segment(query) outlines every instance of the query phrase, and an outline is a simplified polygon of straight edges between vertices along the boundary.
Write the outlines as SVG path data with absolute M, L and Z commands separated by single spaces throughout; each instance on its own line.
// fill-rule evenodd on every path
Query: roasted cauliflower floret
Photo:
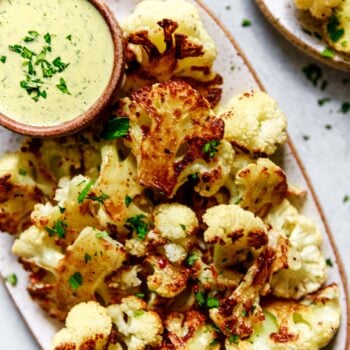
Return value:
M 174 312 L 167 316 L 165 321 L 165 325 L 167 332 L 166 338 L 164 341 L 162 349 L 196 350 L 200 349 L 207 350 L 216 350 L 220 349 L 220 343 L 216 342 L 217 334 L 212 325 L 207 323 L 206 317 L 197 311 L 191 310 L 184 313 Z
M 159 234 L 160 238 L 165 240 L 164 248 L 165 254 L 170 261 L 180 263 L 184 261 L 187 255 L 187 250 L 194 238 L 193 234 L 194 234 L 198 227 L 198 219 L 192 209 L 184 205 L 177 203 L 173 203 L 169 204 L 162 204 L 156 207 L 153 213 L 154 219 L 154 232 Z
M 66 322 L 66 327 L 60 330 L 54 337 L 52 341 L 51 348 L 53 350 L 59 350 L 66 349 L 75 350 L 92 348 L 96 350 L 113 349 L 123 349 L 116 344 L 112 344 L 116 347 L 112 348 L 108 347 L 110 335 L 112 331 L 112 322 L 111 317 L 107 314 L 107 309 L 101 306 L 97 302 L 91 301 L 85 303 L 81 303 L 72 308 L 67 317 Z
M 148 0 L 140 3 L 132 14 L 120 22 L 124 32 L 127 50 L 126 59 L 127 67 L 126 71 L 127 77 L 124 89 L 128 91 L 137 89 L 153 83 L 165 81 L 175 78 L 188 79 L 189 83 L 196 88 L 215 105 L 220 101 L 222 78 L 211 71 L 216 55 L 216 48 L 213 41 L 204 28 L 196 7 L 189 2 L 181 0 Z
M 287 124 L 286 117 L 272 98 L 264 92 L 260 91 L 245 92 L 232 98 L 220 112 L 218 116 L 225 121 L 225 134 L 224 138 L 229 141 L 237 148 L 255 154 L 261 154 L 270 155 L 274 153 L 278 145 L 284 143 L 287 137 L 286 130 Z
M 144 195 L 143 188 L 137 181 L 137 174 L 136 161 L 132 154 L 123 160 L 118 153 L 117 145 L 109 144 L 102 147 L 101 151 L 102 157 L 102 163 L 99 177 L 96 183 L 95 195 L 98 197 L 105 196 L 99 213 L 99 217 L 102 224 L 110 223 L 116 226 L 119 234 L 125 234 L 129 232 L 126 226 L 128 219 L 142 214 L 146 219 L 148 215 L 144 208 L 151 210 L 151 205 Z
M 103 230 L 106 226 L 101 225 L 97 217 L 98 203 L 90 199 L 89 195 L 90 191 L 88 188 L 92 186 L 92 180 L 79 174 L 71 180 L 65 177 L 60 180 L 56 191 L 55 198 L 57 205 L 53 205 L 49 203 L 36 205 L 31 215 L 32 222 L 39 228 L 47 230 L 50 234 L 61 240 L 61 244 L 66 245 L 73 244 L 80 233 L 85 227 L 94 227 Z
M 1 205 L 0 212 L 0 230 L 8 232 L 12 234 L 18 234 L 30 225 L 30 213 L 33 209 L 35 204 L 40 203 L 48 199 L 52 195 L 52 191 L 50 187 L 54 185 L 54 181 L 50 183 L 50 179 L 42 183 L 40 176 L 36 178 L 37 169 L 34 166 L 32 161 L 20 153 L 11 153 L 2 157 L 0 161 L 0 201 Z
M 313 16 L 320 19 L 324 19 L 330 17 L 332 14 L 332 10 L 336 7 L 341 4 L 342 0 L 294 0 L 297 8 L 301 10 L 309 10 Z
M 173 197 L 177 190 L 187 179 L 189 175 L 197 173 L 201 182 L 209 183 L 214 187 L 216 182 L 223 183 L 226 172 L 219 162 L 218 147 L 223 136 L 224 130 L 224 124 L 222 120 L 214 116 L 207 101 L 186 83 L 179 81 L 170 81 L 143 88 L 131 94 L 130 98 L 126 98 L 119 101 L 119 108 L 116 113 L 121 117 L 130 118 L 129 141 L 125 141 L 131 149 L 137 160 L 138 174 L 138 180 L 143 186 L 159 190 L 169 197 Z
M 163 327 L 162 322 L 158 314 L 153 311 L 147 311 L 145 302 L 141 299 L 134 296 L 130 296 L 123 299 L 120 305 L 112 305 L 107 308 L 108 313 L 116 327 L 123 341 L 126 345 L 128 350 L 142 350 L 151 347 L 156 347 L 160 346 L 162 339 Z
M 210 317 L 214 322 L 227 337 L 234 336 L 244 339 L 250 336 L 253 332 L 253 327 L 264 320 L 264 316 L 260 306 L 260 293 L 264 286 L 268 281 L 274 264 L 276 252 L 272 247 L 266 247 L 260 254 L 253 265 L 248 270 L 242 281 L 229 297 L 220 299 L 219 303 L 219 307 L 211 308 L 209 312 Z
M 172 298 L 184 291 L 187 285 L 187 281 L 190 274 L 190 270 L 180 265 L 172 264 L 164 257 L 160 256 L 149 256 L 145 261 L 150 264 L 153 269 L 153 273 L 147 277 L 147 285 L 150 290 L 155 292 L 161 296 L 167 298 Z
M 318 350 L 325 347 L 331 341 L 338 329 L 340 324 L 341 311 L 339 303 L 339 288 L 333 284 L 318 291 L 317 293 L 309 295 L 299 302 L 288 300 L 269 300 L 263 304 L 263 308 L 265 316 L 264 322 L 254 327 L 254 332 L 250 338 L 246 340 L 241 340 L 234 342 L 232 338 L 227 339 L 225 345 L 227 350 L 279 350 L 284 349 L 307 350 Z
M 328 276 L 326 263 L 321 248 L 323 240 L 322 235 L 312 220 L 302 215 L 285 199 L 279 206 L 272 208 L 264 221 L 276 230 L 288 237 L 291 245 L 298 254 L 295 263 L 288 267 L 279 271 L 273 276 L 271 281 L 272 293 L 279 297 L 298 299 L 310 293 L 317 291 L 326 281 Z
M 215 244 L 214 251 L 214 260 L 215 266 L 222 267 L 227 266 L 231 266 L 246 259 L 247 255 L 251 248 L 258 249 L 267 244 L 268 239 L 267 234 L 267 229 L 262 220 L 249 211 L 243 209 L 237 205 L 226 205 L 224 204 L 209 208 L 203 216 L 203 221 L 208 227 L 204 234 L 204 240 L 208 243 Z
M 67 310 L 74 305 L 81 301 L 95 300 L 95 293 L 100 293 L 103 298 L 104 280 L 109 274 L 118 270 L 126 259 L 126 253 L 120 244 L 109 237 L 106 232 L 102 232 L 88 227 L 82 231 L 73 245 L 68 248 L 66 255 L 60 262 L 56 269 L 57 279 L 56 289 L 58 305 L 59 310 Z
M 286 176 L 282 169 L 268 159 L 263 158 L 259 158 L 255 164 L 251 164 L 237 172 L 235 181 L 235 185 L 238 193 L 239 203 L 241 207 L 252 212 L 261 217 L 264 217 L 268 212 L 272 206 L 280 204 L 287 195 L 288 187 Z
M 23 232 L 20 236 L 14 243 L 12 249 L 13 254 L 44 269 L 54 273 L 59 262 L 64 256 L 61 248 L 55 244 L 54 238 L 50 237 L 48 233 L 44 230 L 38 228 L 32 225 L 30 228 Z
M 345 1 L 340 1 L 338 6 L 334 8 L 332 14 L 327 21 L 323 24 L 323 34 L 326 40 L 329 45 L 337 50 L 346 54 L 350 54 L 350 26 L 349 22 L 350 10 L 350 0 L 343 0 Z

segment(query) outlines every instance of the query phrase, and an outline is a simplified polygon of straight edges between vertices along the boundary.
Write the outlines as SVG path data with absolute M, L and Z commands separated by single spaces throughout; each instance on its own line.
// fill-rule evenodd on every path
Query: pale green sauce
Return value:
M 88 110 L 98 99 L 102 94 L 108 83 L 112 72 L 114 56 L 114 50 L 112 38 L 108 26 L 99 12 L 88 0 L 0 0 L 0 56 L 6 56 L 6 63 L 0 62 L 0 111 L 10 118 L 26 124 L 41 126 L 51 126 L 72 120 Z M 65 63 L 70 64 L 63 72 L 55 74 L 51 79 L 43 79 L 47 98 L 41 98 L 36 102 L 29 96 L 26 90 L 20 87 L 20 82 L 25 79 L 28 69 L 23 64 L 24 59 L 18 54 L 9 50 L 9 45 L 20 44 L 39 54 L 45 43 L 43 37 L 46 33 L 50 33 L 52 52 L 47 54 L 47 58 L 51 61 L 58 57 Z M 37 31 L 41 37 L 32 42 L 24 43 L 23 39 L 29 31 Z M 70 94 L 64 94 L 55 86 L 60 83 L 60 78 L 64 78 Z M 67 39 L 71 35 L 71 40 Z

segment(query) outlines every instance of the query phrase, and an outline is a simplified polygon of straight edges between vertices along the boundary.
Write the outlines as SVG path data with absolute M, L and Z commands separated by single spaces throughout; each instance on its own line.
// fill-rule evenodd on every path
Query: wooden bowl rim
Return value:
M 22 123 L 12 119 L 0 112 L 0 124 L 6 128 L 23 135 L 35 137 L 57 137 L 66 136 L 74 133 L 86 128 L 93 122 L 99 118 L 105 108 L 112 99 L 114 93 L 120 86 L 123 78 L 124 68 L 124 48 L 122 31 L 113 13 L 108 6 L 103 0 L 85 0 L 90 2 L 99 12 L 102 16 L 107 24 L 111 34 L 114 47 L 114 59 L 110 79 L 104 91 L 93 105 L 86 111 L 75 118 L 58 125 L 48 126 L 38 126 Z

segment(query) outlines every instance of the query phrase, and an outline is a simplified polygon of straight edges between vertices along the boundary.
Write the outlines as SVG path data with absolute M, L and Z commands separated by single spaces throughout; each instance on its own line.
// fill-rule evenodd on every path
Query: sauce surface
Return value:
M 0 111 L 10 118 L 26 124 L 38 126 L 51 126 L 72 120 L 88 110 L 98 99 L 102 94 L 108 83 L 112 72 L 114 56 L 114 50 L 112 38 L 108 26 L 99 11 L 87 0 L 0 0 Z

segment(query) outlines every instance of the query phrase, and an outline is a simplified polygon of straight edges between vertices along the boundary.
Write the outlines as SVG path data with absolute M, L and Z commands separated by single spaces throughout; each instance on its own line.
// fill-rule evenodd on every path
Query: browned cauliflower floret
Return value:
M 190 270 L 180 265 L 172 264 L 164 257 L 160 256 L 149 256 L 145 261 L 150 264 L 153 269 L 153 273 L 147 277 L 147 285 L 150 290 L 155 292 L 161 296 L 167 298 L 172 298 L 184 291 L 187 285 L 187 282 L 190 274 Z
M 200 349 L 207 350 L 216 350 L 220 349 L 220 345 L 217 340 L 216 342 L 217 334 L 212 325 L 207 323 L 206 317 L 197 311 L 191 310 L 185 313 L 174 312 L 168 315 L 165 321 L 165 325 L 167 332 L 166 337 L 163 343 L 162 350 L 170 349 L 189 350 L 196 350 Z
M 280 204 L 287 195 L 288 187 L 285 173 L 281 168 L 268 159 L 263 158 L 259 158 L 255 164 L 251 164 L 238 171 L 235 181 L 235 185 L 237 189 L 239 203 L 241 207 L 252 212 L 261 217 L 264 217 L 272 206 Z
M 236 338 L 227 338 L 225 345 L 225 349 L 230 350 L 276 350 L 287 349 L 318 350 L 328 345 L 338 329 L 340 324 L 340 316 L 341 312 L 339 302 L 339 289 L 337 285 L 333 284 L 319 290 L 317 293 L 309 295 L 299 302 L 283 299 L 269 299 L 263 303 L 263 307 L 265 318 L 264 323 L 254 326 L 254 332 L 250 338 L 245 340 L 239 340 Z
M 254 325 L 260 323 L 265 319 L 261 308 L 259 304 L 260 300 L 260 293 L 270 276 L 275 257 L 275 251 L 268 246 L 258 257 L 255 262 L 250 268 L 240 284 L 229 297 L 220 299 L 219 308 L 211 308 L 209 312 L 210 316 L 213 321 L 225 335 L 230 336 L 235 335 L 243 339 L 248 337 L 252 334 Z
M 267 244 L 268 240 L 266 227 L 262 220 L 249 211 L 243 209 L 237 205 L 226 205 L 224 204 L 209 208 L 203 216 L 203 221 L 208 227 L 204 234 L 204 240 L 208 243 L 215 244 L 214 251 L 214 264 L 219 267 L 227 266 L 231 266 L 238 262 L 245 260 L 251 248 L 258 249 Z
M 60 330 L 53 338 L 50 350 L 74 350 L 89 349 L 100 350 L 109 349 L 120 350 L 123 348 L 117 344 L 113 344 L 113 348 L 108 347 L 110 342 L 109 340 L 112 330 L 112 321 L 105 308 L 101 306 L 96 302 L 90 301 L 91 302 L 82 303 L 72 308 L 67 317 L 66 322 L 66 327 Z
M 264 92 L 260 91 L 250 91 L 241 94 L 232 98 L 225 107 L 221 109 L 219 115 L 225 122 L 225 139 L 231 142 L 234 146 L 243 151 L 259 155 L 272 155 L 276 150 L 278 145 L 284 143 L 287 138 L 286 130 L 287 124 L 286 117 L 272 98 Z
M 186 83 L 179 81 L 170 81 L 143 88 L 131 94 L 130 98 L 125 98 L 119 102 L 119 108 L 116 112 L 118 116 L 130 118 L 130 128 L 129 132 L 130 140 L 126 142 L 137 159 L 138 179 L 143 186 L 156 189 L 170 197 L 174 196 L 177 190 L 187 179 L 189 175 L 197 173 L 200 181 L 214 186 L 215 182 L 224 182 L 223 177 L 229 173 L 222 169 L 222 164 L 218 165 L 219 157 L 218 147 L 223 136 L 224 124 L 222 120 L 215 117 L 207 101 Z
M 211 104 L 215 105 L 220 101 L 222 78 L 211 71 L 216 55 L 216 48 L 213 41 L 204 28 L 197 9 L 194 5 L 187 1 L 179 0 L 147 0 L 139 3 L 132 14 L 121 21 L 121 25 L 123 29 L 127 47 L 126 61 L 127 65 L 126 72 L 127 77 L 124 87 L 128 92 L 156 82 L 166 81 L 175 78 L 187 79 L 190 84 L 201 92 L 203 96 L 208 98 Z
M 118 335 L 125 344 L 128 350 L 142 350 L 150 348 L 158 348 L 162 341 L 162 337 L 163 329 L 162 320 L 156 312 L 146 310 L 146 303 L 141 299 L 134 296 L 130 296 L 123 299 L 120 305 L 112 305 L 107 308 L 108 313 L 116 327 L 118 331 Z
M 52 189 L 49 187 L 54 185 L 53 181 L 47 181 L 43 182 L 35 176 L 38 170 L 34 166 L 30 158 L 24 156 L 20 153 L 12 153 L 4 156 L 0 161 L 0 230 L 13 234 L 18 234 L 30 225 L 30 213 L 33 209 L 35 204 L 40 203 L 48 199 L 52 194 Z
M 151 210 L 151 205 L 145 196 L 143 187 L 139 185 L 136 179 L 137 175 L 136 161 L 132 154 L 123 160 L 118 153 L 118 147 L 114 144 L 103 145 L 101 151 L 102 159 L 102 163 L 100 171 L 100 175 L 96 182 L 94 189 L 94 195 L 98 198 L 104 198 L 99 213 L 99 217 L 101 224 L 105 225 L 109 223 L 115 225 L 119 234 L 125 234 L 129 232 L 126 226 L 128 219 L 139 215 L 143 215 L 145 219 L 149 216 L 145 209 Z
M 88 187 L 92 184 L 92 179 L 79 175 L 71 179 L 65 177 L 60 180 L 56 192 L 55 197 L 56 205 L 53 205 L 49 202 L 45 204 L 40 204 L 36 205 L 31 215 L 32 222 L 38 227 L 45 230 L 51 235 L 61 240 L 60 244 L 66 246 L 74 243 L 81 231 L 86 227 L 94 227 L 100 229 L 107 228 L 101 224 L 97 216 L 98 203 L 89 199 L 89 192 L 82 196 Z

